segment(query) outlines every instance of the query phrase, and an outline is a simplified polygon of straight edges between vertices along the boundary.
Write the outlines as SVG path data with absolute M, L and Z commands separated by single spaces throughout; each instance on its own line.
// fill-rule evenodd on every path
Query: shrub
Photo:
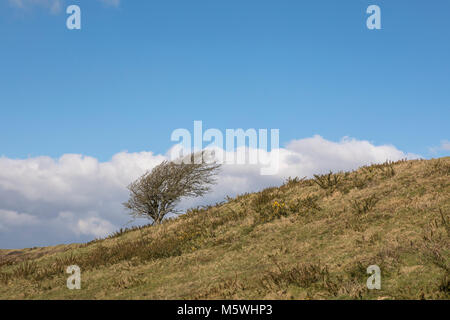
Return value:
M 311 182 L 307 180 L 306 177 L 301 178 L 297 177 L 291 178 L 293 177 L 288 177 L 285 181 L 281 188 L 291 188 L 298 185 L 302 185 L 305 184 L 307 185 Z
M 447 295 L 447 296 L 450 295 L 450 274 L 448 273 L 442 277 L 438 288 L 439 290 L 440 291 Z
M 259 213 L 261 213 L 265 211 L 270 207 L 271 202 L 275 199 L 276 195 L 274 192 L 273 192 L 275 188 L 267 188 L 255 194 L 255 196 L 252 200 L 251 202 L 251 206 L 253 210 Z
M 33 261 L 27 261 L 20 263 L 13 271 L 13 273 L 14 277 L 19 278 L 23 278 L 27 279 L 31 277 L 37 270 L 37 264 Z
M 313 284 L 320 281 L 325 281 L 329 276 L 328 266 L 323 266 L 319 263 L 298 264 L 298 265 L 290 268 L 277 262 L 273 258 L 272 260 L 276 267 L 276 271 L 269 271 L 263 276 L 261 281 L 263 286 L 269 289 L 275 287 L 280 290 L 285 289 L 292 285 L 304 288 L 308 288 Z
M 432 160 L 428 163 L 427 168 L 427 174 L 430 175 L 434 174 L 441 175 L 450 175 L 450 163 L 447 162 L 441 159 L 436 159 L 438 160 Z
M 331 194 L 335 191 L 339 184 L 341 179 L 339 175 L 335 174 L 334 175 L 331 171 L 327 174 L 318 175 L 314 175 L 314 183 L 315 183 L 321 188 L 327 191 L 327 194 Z
M 256 219 L 256 223 L 265 223 L 273 221 L 273 220 L 281 218 L 283 216 L 288 216 L 289 214 L 289 210 L 285 203 L 283 202 L 274 201 L 271 206 L 272 207 L 265 208 L 259 211 L 258 210 L 258 215 Z
M 379 200 L 375 195 L 370 195 L 372 196 L 363 199 L 357 200 L 351 200 L 351 204 L 354 210 L 357 214 L 364 214 L 368 212 L 374 208 L 376 204 Z
M 299 199 L 294 203 L 290 205 L 289 204 L 289 208 L 292 213 L 303 214 L 310 212 L 316 212 L 321 210 L 321 209 L 317 202 L 318 202 L 319 198 L 318 196 L 306 196 L 308 197 L 301 199 Z
M 1 284 L 7 285 L 11 277 L 12 276 L 8 273 L 6 273 L 0 272 L 0 283 L 3 283 Z

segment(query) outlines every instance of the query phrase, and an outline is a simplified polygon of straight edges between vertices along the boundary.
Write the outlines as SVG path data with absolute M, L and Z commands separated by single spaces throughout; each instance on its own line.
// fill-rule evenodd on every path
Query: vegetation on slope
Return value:
M 367 166 L 352 172 L 317 175 L 312 179 L 289 179 L 280 188 L 270 188 L 254 194 L 245 194 L 213 206 L 193 209 L 176 219 L 166 221 L 162 224 L 120 231 L 104 239 L 85 244 L 20 250 L 0 250 L 0 299 L 284 299 L 449 299 L 450 157 L 441 159 L 405 161 Z M 82 290 L 69 290 L 66 286 L 66 267 L 75 264 L 81 267 L 82 275 Z M 381 269 L 381 290 L 368 290 L 366 268 L 371 265 L 378 265 Z

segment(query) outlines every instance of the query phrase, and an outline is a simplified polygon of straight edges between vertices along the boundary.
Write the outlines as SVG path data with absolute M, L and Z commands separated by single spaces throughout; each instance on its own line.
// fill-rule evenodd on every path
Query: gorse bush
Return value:
M 37 266 L 36 262 L 32 261 L 27 261 L 20 263 L 13 271 L 13 276 L 17 278 L 30 278 L 37 270 Z
M 442 278 L 439 284 L 438 290 L 442 292 L 448 297 L 450 296 L 450 273 L 446 273 Z
M 394 162 L 388 160 L 388 161 L 385 162 L 380 164 L 373 164 L 369 166 L 366 166 L 362 167 L 362 172 L 366 173 L 366 177 L 369 181 L 373 179 L 377 174 L 381 174 L 382 177 L 386 178 L 390 178 L 394 176 L 395 174 L 394 166 Z
M 274 192 L 275 188 L 268 188 L 256 194 L 254 198 L 251 203 L 252 206 L 255 211 L 258 212 L 262 211 L 268 207 L 271 203 L 276 198 L 277 194 Z
M 379 200 L 376 196 L 377 195 L 372 195 L 368 197 L 358 200 L 351 200 L 351 204 L 354 210 L 357 214 L 364 214 L 372 210 L 375 206 Z
M 312 181 L 311 180 L 306 178 L 306 177 L 301 178 L 297 177 L 288 177 L 284 182 L 284 184 L 279 188 L 282 189 L 289 189 L 298 186 L 310 186 L 312 185 Z
M 218 297 L 224 299 L 230 300 L 234 298 L 237 293 L 243 291 L 247 288 L 239 281 L 236 273 L 234 277 L 226 279 L 221 279 L 217 282 L 216 282 L 205 290 L 198 293 L 194 296 L 194 300 L 207 299 L 213 297 Z
M 388 161 L 383 164 L 382 164 L 377 167 L 381 172 L 382 177 L 386 178 L 390 178 L 394 176 L 395 174 L 395 169 L 394 171 L 393 163 L 389 161 Z
M 286 210 L 286 206 L 284 202 L 273 201 L 275 202 L 272 205 L 272 209 L 273 207 L 274 211 L 279 212 Z
M 276 267 L 276 271 L 269 271 L 261 278 L 262 285 L 270 289 L 274 287 L 281 291 L 292 285 L 304 288 L 308 288 L 313 284 L 317 282 L 324 282 L 329 276 L 328 266 L 323 266 L 319 263 L 309 263 L 299 264 L 293 267 L 288 266 L 278 262 L 273 257 L 272 260 Z
M 289 177 L 285 180 L 284 186 L 285 184 L 288 187 L 292 187 L 298 184 L 300 184 L 306 179 L 305 177 L 301 179 L 298 177 L 293 177 L 295 178 Z
M 340 173 L 336 174 L 339 178 L 332 179 L 329 175 L 322 177 L 322 181 L 320 184 L 324 185 L 324 189 L 328 190 L 327 194 L 329 194 L 338 189 L 341 193 L 345 194 L 349 193 L 353 189 L 357 189 L 361 190 L 370 186 L 381 182 L 382 180 L 394 177 L 396 173 L 394 168 L 395 162 L 387 161 L 380 164 L 375 164 L 368 166 L 363 166 L 358 170 L 351 172 Z M 332 185 L 332 187 L 325 187 L 328 185 Z M 332 182 L 327 182 L 329 178 Z
M 289 211 L 285 203 L 283 202 L 274 201 L 271 206 L 271 207 L 259 211 L 255 222 L 258 223 L 266 223 L 282 217 L 288 216 L 290 212 Z
M 271 188 L 259 194 L 258 197 L 253 201 L 254 209 L 257 213 L 255 221 L 257 223 L 266 223 L 282 217 L 286 217 L 292 214 L 314 213 L 321 209 L 317 203 L 319 196 L 308 196 L 302 199 L 298 199 L 289 203 L 281 200 L 273 200 L 278 194 L 271 193 Z
M 428 163 L 426 175 L 450 175 L 450 164 L 440 159 L 433 159 Z
M 310 195 L 306 197 L 299 199 L 293 203 L 289 205 L 289 207 L 292 213 L 304 214 L 317 212 L 321 210 L 320 206 L 318 204 L 319 197 L 316 195 Z
M 144 282 L 140 277 L 129 275 L 124 275 L 113 279 L 113 286 L 118 289 L 127 289 L 140 285 Z
M 428 227 L 424 231 L 423 242 L 419 249 L 422 254 L 422 256 L 425 260 L 429 261 L 439 268 L 446 274 L 450 274 L 450 259 L 449 255 L 450 251 L 450 242 L 449 244 L 450 233 L 448 215 L 439 207 L 439 215 L 429 222 Z
M 202 214 L 208 212 L 208 210 L 212 207 L 208 206 L 199 206 L 192 208 L 188 209 L 184 215 L 182 216 L 185 218 L 189 218 L 199 214 Z
M 0 283 L 5 284 L 3 285 L 7 285 L 9 281 L 11 278 L 11 274 L 6 273 L 2 272 L 0 272 Z
M 276 260 L 276 256 L 273 255 L 269 257 L 275 266 L 275 271 L 269 271 L 263 274 L 260 280 L 260 285 L 266 289 L 272 291 L 280 291 L 285 292 L 291 287 L 297 287 L 305 289 L 309 291 L 313 288 L 332 296 L 346 296 L 361 299 L 363 294 L 367 293 L 367 288 L 365 285 L 366 273 L 364 268 L 364 273 L 360 272 L 364 279 L 359 279 L 359 271 L 357 276 L 348 275 L 345 277 L 338 275 L 333 275 L 329 270 L 328 265 L 323 265 L 320 261 L 316 263 L 299 263 L 293 266 L 286 263 L 281 263 Z
M 109 235 L 107 238 L 108 239 L 118 238 L 119 237 L 130 232 L 131 232 L 144 229 L 145 228 L 149 226 L 147 225 L 144 225 L 140 226 L 135 226 L 127 228 L 121 228 L 118 230 Z
M 340 181 L 341 183 L 341 178 L 338 174 L 334 174 L 330 171 L 328 174 L 316 175 L 314 175 L 314 183 L 315 183 L 321 188 L 327 191 L 327 195 L 332 193 L 336 190 L 339 185 Z

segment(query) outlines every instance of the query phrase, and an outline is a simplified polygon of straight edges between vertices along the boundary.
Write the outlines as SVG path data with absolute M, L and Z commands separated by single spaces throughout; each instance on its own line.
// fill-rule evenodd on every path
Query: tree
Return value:
M 211 190 L 211 186 L 216 182 L 214 177 L 221 165 L 214 162 L 206 161 L 208 154 L 204 151 L 196 153 L 193 153 L 187 157 L 176 161 L 165 161 L 143 175 L 127 187 L 130 193 L 128 202 L 123 203 L 124 207 L 130 210 L 130 214 L 134 217 L 145 217 L 151 219 L 153 224 L 160 224 L 165 216 L 169 213 L 178 213 L 176 207 L 182 198 L 187 197 L 196 197 L 204 195 Z

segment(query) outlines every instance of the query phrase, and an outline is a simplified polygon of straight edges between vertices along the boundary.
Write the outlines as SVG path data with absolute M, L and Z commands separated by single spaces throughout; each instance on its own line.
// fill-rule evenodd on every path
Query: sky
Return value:
M 227 167 L 221 175 L 219 186 L 207 198 L 184 201 L 184 207 L 222 200 L 226 196 L 279 184 L 288 176 L 306 176 L 330 170 L 350 170 L 368 163 L 407 158 L 427 158 L 448 156 L 450 152 L 448 121 L 450 117 L 450 2 L 446 0 L 427 1 L 333 0 L 300 1 L 296 0 L 183 0 L 153 1 L 101 0 L 0 0 L 0 248 L 16 248 L 85 241 L 100 237 L 126 225 L 130 221 L 120 204 L 127 199 L 126 184 L 165 159 L 172 145 L 171 134 L 177 128 L 193 129 L 194 120 L 201 120 L 204 127 L 222 130 L 239 128 L 276 129 L 280 130 L 281 168 L 276 176 L 262 177 L 254 166 Z M 74 3 L 81 8 L 81 30 L 68 30 L 66 8 Z M 381 30 L 368 30 L 366 7 L 374 4 L 381 8 Z

